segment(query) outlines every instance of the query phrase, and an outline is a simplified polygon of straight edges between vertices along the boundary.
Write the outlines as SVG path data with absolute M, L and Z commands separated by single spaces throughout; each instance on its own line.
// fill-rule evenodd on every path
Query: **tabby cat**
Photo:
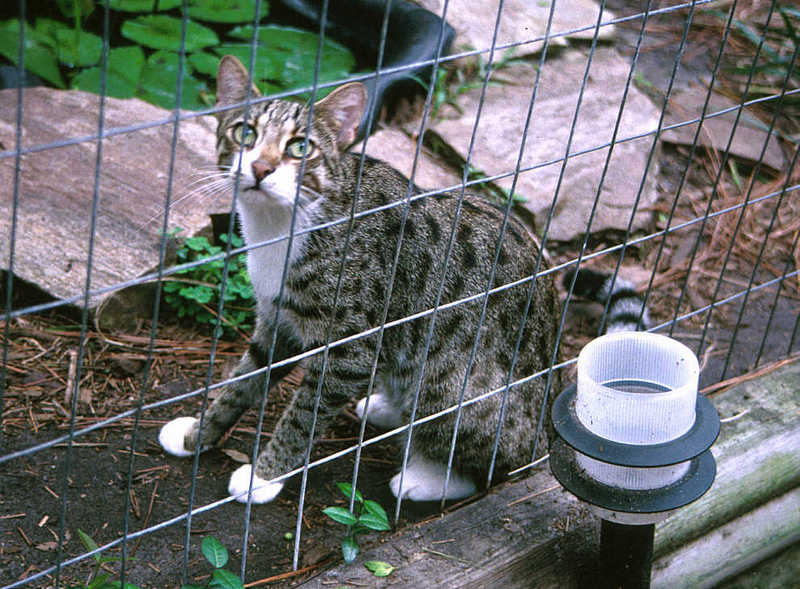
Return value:
M 494 288 L 534 275 L 539 257 L 539 246 L 520 221 L 510 216 L 497 249 L 504 211 L 479 196 L 465 196 L 457 220 L 458 193 L 446 193 L 388 207 L 422 191 L 388 164 L 367 157 L 360 172 L 360 156 L 345 151 L 355 138 L 367 97 L 361 83 L 346 84 L 313 105 L 313 121 L 308 123 L 310 106 L 276 100 L 240 107 L 248 96 L 248 72 L 237 59 L 226 55 L 219 64 L 217 104 L 231 108 L 218 113 L 217 147 L 219 168 L 227 174 L 231 190 L 238 185 L 237 210 L 247 245 L 263 244 L 248 251 L 247 266 L 256 294 L 258 318 L 252 342 L 232 376 L 239 377 L 266 367 L 276 329 L 273 363 L 367 330 L 373 332 L 330 348 L 326 367 L 322 352 L 301 359 L 305 376 L 254 465 L 243 465 L 231 475 L 228 491 L 240 501 L 246 501 L 252 473 L 252 502 L 269 503 L 285 485 L 280 477 L 303 463 L 310 434 L 322 435 L 333 418 L 349 401 L 366 396 L 382 322 L 391 322 L 486 291 L 490 277 Z M 465 401 L 505 385 L 510 371 L 514 380 L 545 370 L 551 365 L 560 306 L 550 275 L 537 277 L 524 326 L 520 325 L 526 308 L 530 281 L 491 294 L 484 309 L 483 297 L 438 310 L 428 345 L 431 315 L 387 326 L 382 336 L 373 393 L 357 402 L 356 411 L 377 427 L 392 428 L 408 423 L 419 381 L 418 419 L 458 404 L 462 393 Z M 410 457 L 401 483 L 400 473 L 389 482 L 393 494 L 413 500 L 453 499 L 471 495 L 487 479 L 498 423 L 502 422 L 494 470 L 500 475 L 528 461 L 535 445 L 540 455 L 548 450 L 546 435 L 538 425 L 545 401 L 546 376 L 511 387 L 505 407 L 501 393 L 462 408 L 452 471 L 445 489 L 445 479 L 456 415 L 455 411 L 414 427 Z M 227 384 L 206 412 L 201 432 L 197 417 L 180 417 L 164 425 L 158 439 L 168 453 L 182 457 L 213 446 L 249 406 L 258 406 L 266 390 L 288 372 L 290 366 L 271 370 L 266 384 L 264 372 Z M 636 294 L 604 287 L 605 275 L 580 274 L 591 279 L 583 294 L 599 299 L 616 295 L 615 305 Z M 560 390 L 559 372 L 552 373 L 550 398 Z M 442 283 L 443 265 L 452 233 L 454 240 Z M 521 344 L 515 363 L 514 348 L 522 327 Z M 290 235 L 294 234 L 288 253 L 288 241 L 269 241 Z M 388 287 L 397 254 L 393 287 Z M 468 363 L 478 335 L 473 365 Z M 260 96 L 251 84 L 249 97 Z

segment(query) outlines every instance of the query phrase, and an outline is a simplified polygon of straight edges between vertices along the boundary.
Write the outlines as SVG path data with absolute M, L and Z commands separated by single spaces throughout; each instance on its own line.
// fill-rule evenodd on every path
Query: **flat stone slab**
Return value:
M 543 38 L 546 32 L 550 9 L 550 1 L 518 0 L 506 0 L 503 5 L 496 45 L 523 43 L 513 49 L 515 54 L 522 55 L 540 52 L 544 41 L 528 42 L 534 39 Z M 456 30 L 454 49 L 459 52 L 469 50 L 490 48 L 500 0 L 490 0 L 478 2 L 465 0 L 450 0 L 445 20 Z M 568 45 L 570 40 L 590 40 L 594 37 L 600 4 L 594 0 L 557 0 L 552 22 L 550 44 L 562 46 Z M 417 0 L 417 3 L 441 17 L 444 7 L 444 0 Z M 603 25 L 598 32 L 598 38 L 605 40 L 612 39 L 615 33 L 613 25 Z M 602 21 L 609 21 L 616 18 L 611 11 L 605 9 Z
M 745 107 L 738 116 L 740 104 L 712 91 L 701 132 L 696 138 L 699 144 L 712 149 L 724 151 L 729 147 L 730 154 L 754 163 L 759 160 L 777 172 L 785 168 L 787 161 L 781 148 L 778 137 L 767 133 L 768 126 L 754 115 L 751 108 Z M 700 118 L 709 89 L 698 84 L 690 87 L 678 89 L 671 94 L 665 118 L 665 127 L 679 123 Z M 683 145 L 691 145 L 694 141 L 698 123 L 694 123 L 663 131 L 661 138 L 667 142 Z M 723 111 L 729 111 L 719 115 L 715 114 Z
M 537 231 L 542 231 L 551 209 L 566 155 L 569 151 L 547 238 L 562 241 L 575 239 L 588 232 L 626 229 L 645 177 L 632 227 L 646 228 L 652 216 L 646 209 L 656 201 L 657 153 L 648 169 L 647 164 L 660 111 L 641 91 L 630 85 L 607 171 L 603 176 L 631 63 L 611 47 L 597 47 L 582 98 L 580 92 L 589 53 L 588 49 L 569 49 L 546 61 L 542 71 L 515 191 L 527 200 L 523 206 L 535 216 Z M 515 64 L 498 71 L 487 89 L 470 163 L 490 176 L 508 174 L 496 182 L 505 189 L 511 188 L 536 75 L 535 59 L 529 63 Z M 459 96 L 458 103 L 463 113 L 435 121 L 430 128 L 466 160 L 482 89 L 477 88 Z M 596 199 L 597 205 L 591 227 L 587 224 Z M 580 96 L 579 117 L 574 118 Z
M 57 299 L 81 296 L 85 288 L 95 186 L 97 140 L 84 138 L 98 134 L 99 96 L 79 91 L 58 91 L 46 88 L 28 88 L 24 90 L 22 149 L 36 149 L 21 157 L 13 274 L 38 286 Z M 173 123 L 124 132 L 103 139 L 90 288 L 99 289 L 141 276 L 158 266 L 160 238 L 169 180 Z M 210 117 L 181 120 L 172 181 L 172 202 L 185 195 L 198 169 L 215 163 L 214 120 Z M 14 185 L 17 90 L 0 91 L 0 142 L 3 148 L 0 171 L 0 265 L 8 270 L 12 213 L 14 206 Z M 133 125 L 166 120 L 172 113 L 136 99 L 105 99 L 104 127 L 107 132 Z M 170 212 L 169 227 L 180 227 L 190 236 L 209 224 L 209 212 L 224 211 L 231 204 L 222 197 L 211 206 L 175 206 Z M 48 148 L 49 143 L 78 140 L 64 147 Z M 104 297 L 94 296 L 89 303 L 94 308 Z
M 456 172 L 427 152 L 423 146 L 418 159 L 416 169 L 414 170 L 414 158 L 417 146 L 417 142 L 398 128 L 386 128 L 378 131 L 368 138 L 366 154 L 388 163 L 410 179 L 413 169 L 415 184 L 427 190 L 442 189 L 460 184 L 462 179 Z M 360 154 L 362 144 L 357 144 L 353 149 Z

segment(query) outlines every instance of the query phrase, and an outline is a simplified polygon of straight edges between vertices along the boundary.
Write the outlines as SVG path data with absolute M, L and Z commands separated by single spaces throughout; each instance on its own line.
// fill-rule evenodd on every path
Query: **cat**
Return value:
M 505 386 L 511 372 L 512 382 L 548 369 L 553 362 L 560 306 L 551 274 L 541 275 L 532 282 L 523 280 L 548 267 L 533 236 L 513 214 L 508 217 L 499 250 L 497 246 L 505 210 L 479 196 L 465 194 L 455 226 L 459 193 L 446 193 L 402 202 L 422 191 L 387 163 L 361 156 L 346 151 L 356 136 L 367 98 L 361 83 L 344 84 L 313 105 L 313 121 L 308 124 L 310 106 L 276 99 L 249 105 L 246 116 L 242 102 L 260 96 L 242 63 L 228 55 L 219 64 L 217 101 L 219 106 L 217 140 L 218 163 L 232 192 L 237 185 L 237 210 L 245 242 L 251 246 L 289 235 L 297 198 L 291 250 L 286 239 L 248 250 L 247 263 L 257 302 L 257 320 L 252 342 L 221 393 L 208 408 L 200 431 L 198 417 L 179 417 L 164 425 L 158 439 L 166 452 L 181 457 L 212 447 L 249 407 L 258 406 L 266 391 L 290 370 L 291 366 L 272 369 L 266 384 L 263 370 L 248 378 L 238 378 L 267 366 L 274 331 L 278 332 L 271 358 L 273 363 L 368 330 L 374 331 L 330 348 L 326 367 L 322 352 L 301 359 L 305 376 L 254 464 L 241 466 L 231 476 L 227 491 L 239 501 L 246 502 L 252 476 L 251 500 L 257 504 L 272 501 L 285 485 L 282 475 L 303 464 L 316 410 L 315 435 L 322 435 L 337 412 L 357 398 L 356 412 L 377 427 L 388 429 L 408 423 L 422 370 L 417 419 L 457 405 L 463 389 L 463 401 Z M 390 480 L 393 495 L 416 501 L 464 498 L 473 494 L 488 477 L 498 423 L 502 422 L 496 453 L 495 473 L 504 474 L 548 449 L 549 402 L 560 389 L 560 372 L 552 371 L 547 395 L 547 374 L 508 388 L 506 404 L 502 392 L 462 408 L 449 483 L 444 484 L 456 417 L 455 411 L 414 427 L 407 469 Z M 440 305 L 479 295 L 467 301 L 438 310 L 427 347 L 431 314 L 392 325 L 383 331 L 373 392 L 366 396 L 382 322 L 396 321 L 435 308 L 441 283 Z M 582 293 L 600 300 L 612 291 L 581 269 L 591 286 Z M 441 273 L 452 231 L 452 247 L 443 282 Z M 510 285 L 484 299 L 490 276 L 492 288 Z M 393 285 L 388 285 L 401 237 Z M 475 348 L 476 328 L 481 324 L 479 340 Z M 521 345 L 514 361 L 517 338 Z

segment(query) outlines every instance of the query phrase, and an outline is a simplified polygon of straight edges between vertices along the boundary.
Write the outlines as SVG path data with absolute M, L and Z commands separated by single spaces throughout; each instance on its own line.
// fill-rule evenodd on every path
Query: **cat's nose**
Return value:
M 252 172 L 255 179 L 258 184 L 268 175 L 273 172 L 275 168 L 269 163 L 259 159 L 252 163 Z

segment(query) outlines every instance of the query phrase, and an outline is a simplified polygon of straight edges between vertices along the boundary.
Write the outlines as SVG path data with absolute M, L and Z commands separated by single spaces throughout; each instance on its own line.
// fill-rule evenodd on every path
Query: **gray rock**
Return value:
M 385 128 L 370 136 L 367 143 L 367 155 L 388 162 L 407 177 L 411 177 L 417 142 L 400 130 L 395 128 Z M 427 190 L 439 189 L 456 186 L 461 183 L 461 177 L 423 147 L 420 154 L 414 176 L 414 183 Z M 360 144 L 356 144 L 354 151 L 360 153 Z
M 597 47 L 574 128 L 566 166 L 553 211 L 548 238 L 561 241 L 574 239 L 589 231 L 627 228 L 645 170 L 659 116 L 657 107 L 631 84 L 609 165 L 601 187 L 601 179 L 630 67 L 630 60 L 622 57 L 612 48 Z M 588 55 L 588 49 L 565 51 L 547 60 L 542 72 L 515 192 L 527 199 L 523 206 L 535 216 L 538 231 L 542 231 L 549 214 L 563 164 Z M 511 189 L 536 73 L 533 63 L 512 65 L 497 72 L 505 82 L 488 86 L 470 163 L 490 176 L 507 174 L 496 182 L 506 189 Z M 431 129 L 466 159 L 481 92 L 479 88 L 460 95 L 458 103 L 464 113 L 453 118 L 434 121 Z M 644 210 L 656 200 L 655 180 L 658 170 L 657 153 L 647 172 L 634 220 L 634 228 L 645 228 L 652 215 Z M 587 220 L 599 194 L 597 209 L 590 228 Z M 648 132 L 652 133 L 642 138 L 619 142 Z
M 757 118 L 752 108 L 745 108 L 738 119 L 732 142 L 730 140 L 736 121 L 740 102 L 735 102 L 715 92 L 712 92 L 703 126 L 697 140 L 702 146 L 724 151 L 730 142 L 729 152 L 733 155 L 754 162 L 760 161 L 777 171 L 783 170 L 787 162 L 781 148 L 779 139 L 775 135 L 769 136 L 767 132 L 768 126 Z M 708 89 L 700 85 L 695 85 L 677 90 L 671 94 L 665 118 L 665 127 L 686 121 L 700 118 Z M 692 145 L 697 129 L 697 123 L 665 130 L 661 136 L 663 141 L 684 145 Z M 730 112 L 720 115 L 714 114 L 732 108 Z M 766 149 L 761 157 L 766 143 Z
M 524 43 L 513 49 L 518 56 L 539 52 L 543 45 L 542 41 L 530 42 L 531 40 L 544 37 L 550 11 L 550 2 L 534 0 L 505 0 L 499 26 L 497 45 Z M 500 0 L 487 0 L 479 2 L 463 0 L 450 0 L 448 4 L 446 20 L 456 31 L 454 46 L 455 51 L 490 49 Z M 569 44 L 569 39 L 588 40 L 593 39 L 600 5 L 594 0 L 557 0 L 552 22 L 550 44 L 563 46 Z M 441 16 L 445 4 L 444 0 L 417 0 L 418 4 Z M 598 38 L 605 40 L 612 38 L 615 34 L 614 25 L 603 25 L 598 32 Z M 602 22 L 606 22 L 616 18 L 610 10 L 604 10 Z
M 98 133 L 99 96 L 77 91 L 58 91 L 42 87 L 24 89 L 22 150 L 32 150 L 22 156 L 17 207 L 17 226 L 14 247 L 14 274 L 37 285 L 59 300 L 82 296 L 85 287 L 95 185 L 97 141 L 90 137 Z M 92 257 L 91 290 L 108 288 L 150 272 L 158 265 L 160 235 L 169 181 L 171 144 L 174 127 L 172 123 L 127 131 L 127 126 L 168 120 L 172 113 L 137 100 L 105 99 L 104 129 L 113 135 L 103 139 Z M 0 258 L 3 270 L 8 268 L 12 212 L 14 208 L 14 184 L 17 90 L 0 90 L 0 186 Z M 172 202 L 185 196 L 199 168 L 215 163 L 214 123 L 210 116 L 180 121 L 172 185 Z M 190 236 L 209 224 L 209 212 L 229 210 L 230 200 L 223 198 L 199 206 L 189 198 L 170 210 L 169 227 L 182 227 Z M 90 307 L 96 307 L 108 294 L 90 298 Z M 67 140 L 73 143 L 62 147 L 46 147 L 50 144 Z

